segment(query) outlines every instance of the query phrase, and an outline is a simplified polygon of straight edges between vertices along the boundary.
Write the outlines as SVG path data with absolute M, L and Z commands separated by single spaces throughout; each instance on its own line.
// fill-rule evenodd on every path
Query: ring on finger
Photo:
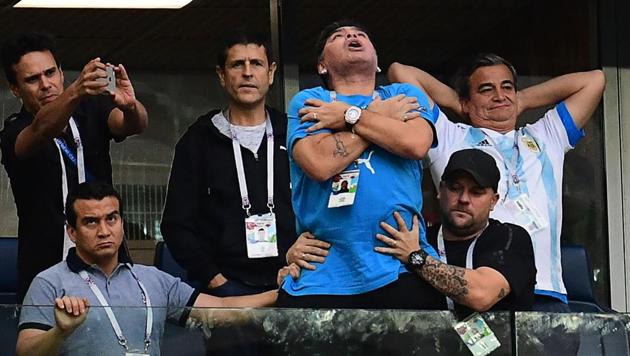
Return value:
M 313 119 L 316 120 L 317 120 L 317 113 L 315 112 L 313 112 Z
M 306 255 L 306 253 L 302 253 L 301 258 L 304 259 L 305 259 Z

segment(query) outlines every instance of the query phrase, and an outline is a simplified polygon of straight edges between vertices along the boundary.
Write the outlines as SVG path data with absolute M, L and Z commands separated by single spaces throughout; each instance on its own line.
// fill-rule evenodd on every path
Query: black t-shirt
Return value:
M 509 310 L 524 311 L 531 310 L 534 299 L 534 294 L 536 271 L 533 249 L 531 239 L 526 230 L 519 226 L 490 219 L 488 226 L 478 239 L 473 252 L 473 268 L 490 267 L 502 274 L 509 283 L 511 292 L 493 306 L 490 310 Z M 466 257 L 468 249 L 473 239 L 462 241 L 445 241 L 445 246 L 448 264 L 466 268 Z M 427 234 L 428 242 L 437 249 L 437 234 L 439 230 L 439 225 L 428 228 Z M 463 314 L 468 314 L 472 311 L 468 308 L 456 304 L 456 312 Z
M 18 134 L 32 122 L 33 116 L 23 107 L 21 112 L 6 119 L 3 129 L 0 133 L 0 146 L 2 153 L 1 161 L 9 177 L 16 205 L 19 222 L 18 227 L 18 259 L 19 293 L 22 297 L 35 275 L 61 260 L 62 254 L 65 218 L 63 214 L 61 168 L 59 152 L 53 140 L 48 141 L 36 152 L 27 158 L 19 159 L 15 156 L 15 144 Z M 112 170 L 109 149 L 110 140 L 113 138 L 108 128 L 108 116 L 114 106 L 110 98 L 102 96 L 83 99 L 76 108 L 72 115 L 77 125 L 84 149 L 85 167 L 89 179 L 112 182 Z M 69 191 L 78 185 L 77 167 L 64 155 Z M 76 156 L 76 148 L 71 134 L 65 133 L 59 136 Z

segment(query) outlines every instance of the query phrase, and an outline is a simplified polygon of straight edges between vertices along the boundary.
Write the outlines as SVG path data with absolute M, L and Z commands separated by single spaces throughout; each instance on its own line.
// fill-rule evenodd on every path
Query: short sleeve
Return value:
M 54 311 L 54 301 L 57 297 L 55 288 L 50 282 L 38 276 L 32 282 L 24 299 L 18 326 L 18 330 L 29 329 L 38 329 L 46 331 L 55 326 Z
M 437 155 L 443 154 L 444 151 L 449 149 L 450 145 L 459 141 L 464 132 L 460 129 L 457 129 L 456 124 L 452 123 L 445 114 L 441 110 L 437 104 L 433 107 L 433 114 L 435 118 L 435 122 L 434 123 L 438 140 L 443 144 L 432 149 L 429 153 L 429 158 L 432 159 Z
M 320 87 L 316 88 L 304 90 L 295 95 L 290 102 L 287 115 L 288 117 L 287 146 L 289 157 L 293 157 L 292 153 L 294 145 L 297 141 L 309 135 L 313 135 L 323 133 L 329 133 L 332 131 L 328 129 L 323 129 L 308 133 L 306 130 L 315 124 L 315 122 L 307 121 L 303 123 L 300 122 L 299 111 L 301 109 L 305 106 L 305 101 L 309 99 L 317 99 L 330 102 L 330 97 L 324 99 L 324 90 Z
M 185 313 L 186 309 L 184 308 L 192 306 L 198 294 L 193 288 L 186 283 L 182 282 L 180 278 L 174 277 L 167 273 L 156 269 L 162 285 L 166 286 L 168 305 L 167 319 L 177 322 L 187 318 L 188 313 Z
M 525 132 L 531 132 L 536 139 L 553 145 L 566 152 L 573 148 L 585 134 L 583 129 L 579 129 L 576 125 L 574 120 L 567 108 L 565 102 L 560 102 L 556 107 L 546 112 L 542 118 L 533 124 L 525 126 Z
M 436 118 L 435 127 L 437 138 L 440 144 L 436 147 L 432 147 L 428 153 L 426 163 L 428 168 L 431 168 L 435 184 L 439 183 L 442 172 L 445 167 L 452 152 L 462 149 L 471 147 L 466 143 L 466 138 L 470 133 L 471 127 L 465 124 L 452 122 L 440 108 L 435 104 L 433 110 Z
M 501 230 L 503 238 L 495 237 L 499 242 L 495 246 L 482 252 L 482 256 L 478 257 L 479 263 L 475 263 L 476 267 L 486 266 L 494 269 L 501 273 L 508 282 L 512 293 L 515 299 L 520 298 L 524 292 L 533 292 L 533 286 L 535 282 L 536 275 L 536 271 L 534 255 L 531 239 L 526 230 L 519 226 L 511 224 L 503 224 Z
M 577 127 L 574 120 L 567 107 L 564 101 L 559 103 L 556 107 L 556 111 L 568 136 L 569 144 L 574 147 L 578 143 L 581 138 L 585 136 L 584 130 Z
M 0 133 L 0 147 L 2 154 L 1 162 L 7 169 L 9 171 L 13 162 L 16 160 L 15 151 L 15 145 L 17 137 L 22 130 L 28 126 L 28 120 L 24 120 L 23 118 L 10 118 L 5 121 L 4 129 Z
M 423 91 L 416 87 L 410 84 L 403 83 L 392 84 L 399 87 L 396 90 L 398 94 L 405 94 L 406 96 L 415 97 L 419 105 L 419 110 L 420 116 L 429 121 L 434 125 L 437 120 L 437 112 L 435 111 L 436 105 L 434 104 L 432 105 L 427 95 Z
M 410 84 L 404 83 L 397 83 L 393 85 L 397 94 L 403 94 L 406 96 L 415 97 L 419 105 L 418 111 L 421 117 L 427 121 L 431 127 L 433 138 L 431 148 L 437 147 L 439 142 L 436 130 L 435 124 L 438 118 L 439 110 L 436 104 L 432 105 L 427 95 L 420 89 Z

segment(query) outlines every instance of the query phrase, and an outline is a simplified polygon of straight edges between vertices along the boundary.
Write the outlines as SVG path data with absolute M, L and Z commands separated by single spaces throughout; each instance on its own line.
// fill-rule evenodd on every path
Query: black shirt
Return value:
M 490 219 L 488 227 L 478 238 L 473 253 L 473 268 L 489 267 L 501 273 L 509 283 L 512 292 L 495 304 L 490 310 L 507 310 L 524 311 L 531 310 L 534 299 L 534 294 L 536 271 L 533 249 L 531 239 L 526 230 L 519 226 Z M 445 246 L 448 264 L 466 268 L 467 251 L 473 239 L 461 241 L 451 241 L 445 240 Z M 427 229 L 427 238 L 429 243 L 437 249 L 437 236 L 440 226 L 434 226 Z M 456 304 L 456 310 L 463 315 L 470 314 L 471 310 L 463 306 Z
M 61 261 L 63 248 L 64 222 L 60 154 L 53 140 L 47 142 L 29 157 L 18 159 L 15 154 L 15 144 L 18 134 L 32 122 L 33 116 L 23 107 L 21 111 L 5 120 L 4 127 L 0 134 L 1 161 L 9 177 L 18 215 L 18 296 L 22 298 L 36 274 Z M 107 121 L 109 114 L 114 107 L 110 97 L 88 97 L 79 103 L 72 115 L 77 125 L 84 149 L 85 167 L 91 179 L 112 182 L 112 171 L 109 150 L 109 144 L 112 137 L 109 130 Z M 64 155 L 69 191 L 78 185 L 77 170 L 75 165 Z M 59 136 L 76 156 L 76 148 L 71 134 L 65 133 Z
M 286 115 L 268 107 L 274 138 L 274 199 L 278 240 L 278 257 L 248 258 L 245 240 L 245 212 L 242 207 L 233 151 L 232 140 L 220 132 L 212 122 L 212 118 L 219 110 L 212 111 L 200 117 L 186 132 L 177 143 L 171 171 L 165 208 L 162 218 L 161 231 L 174 258 L 187 270 L 189 279 L 198 281 L 205 287 L 214 276 L 221 272 L 228 280 L 234 280 L 251 286 L 263 288 L 277 288 L 276 277 L 278 269 L 285 265 L 285 254 L 296 238 L 295 221 L 291 201 L 288 155 L 286 148 L 286 134 L 287 122 Z M 267 145 L 262 143 L 258 151 L 258 158 L 250 151 L 241 147 L 242 156 L 249 197 L 252 206 L 251 214 L 264 214 L 269 212 L 267 205 Z

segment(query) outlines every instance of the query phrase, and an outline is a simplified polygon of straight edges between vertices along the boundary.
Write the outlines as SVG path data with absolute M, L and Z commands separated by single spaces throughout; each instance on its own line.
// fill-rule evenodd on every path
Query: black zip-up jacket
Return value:
M 294 214 L 291 203 L 290 180 L 286 140 L 287 119 L 285 115 L 267 106 L 272 125 L 274 138 L 274 199 L 278 240 L 278 257 L 249 259 L 247 255 L 244 221 L 246 214 L 242 207 L 231 139 L 222 134 L 214 125 L 211 120 L 220 110 L 214 110 L 198 118 L 177 143 L 171 171 L 166 202 L 161 225 L 161 231 L 173 256 L 188 272 L 188 279 L 199 281 L 204 286 L 220 272 L 229 280 L 233 280 L 253 286 L 271 288 L 276 287 L 276 276 L 278 269 L 285 265 L 285 254 L 296 239 Z M 267 214 L 267 145 L 264 136 L 256 159 L 251 151 L 241 148 L 252 214 Z

